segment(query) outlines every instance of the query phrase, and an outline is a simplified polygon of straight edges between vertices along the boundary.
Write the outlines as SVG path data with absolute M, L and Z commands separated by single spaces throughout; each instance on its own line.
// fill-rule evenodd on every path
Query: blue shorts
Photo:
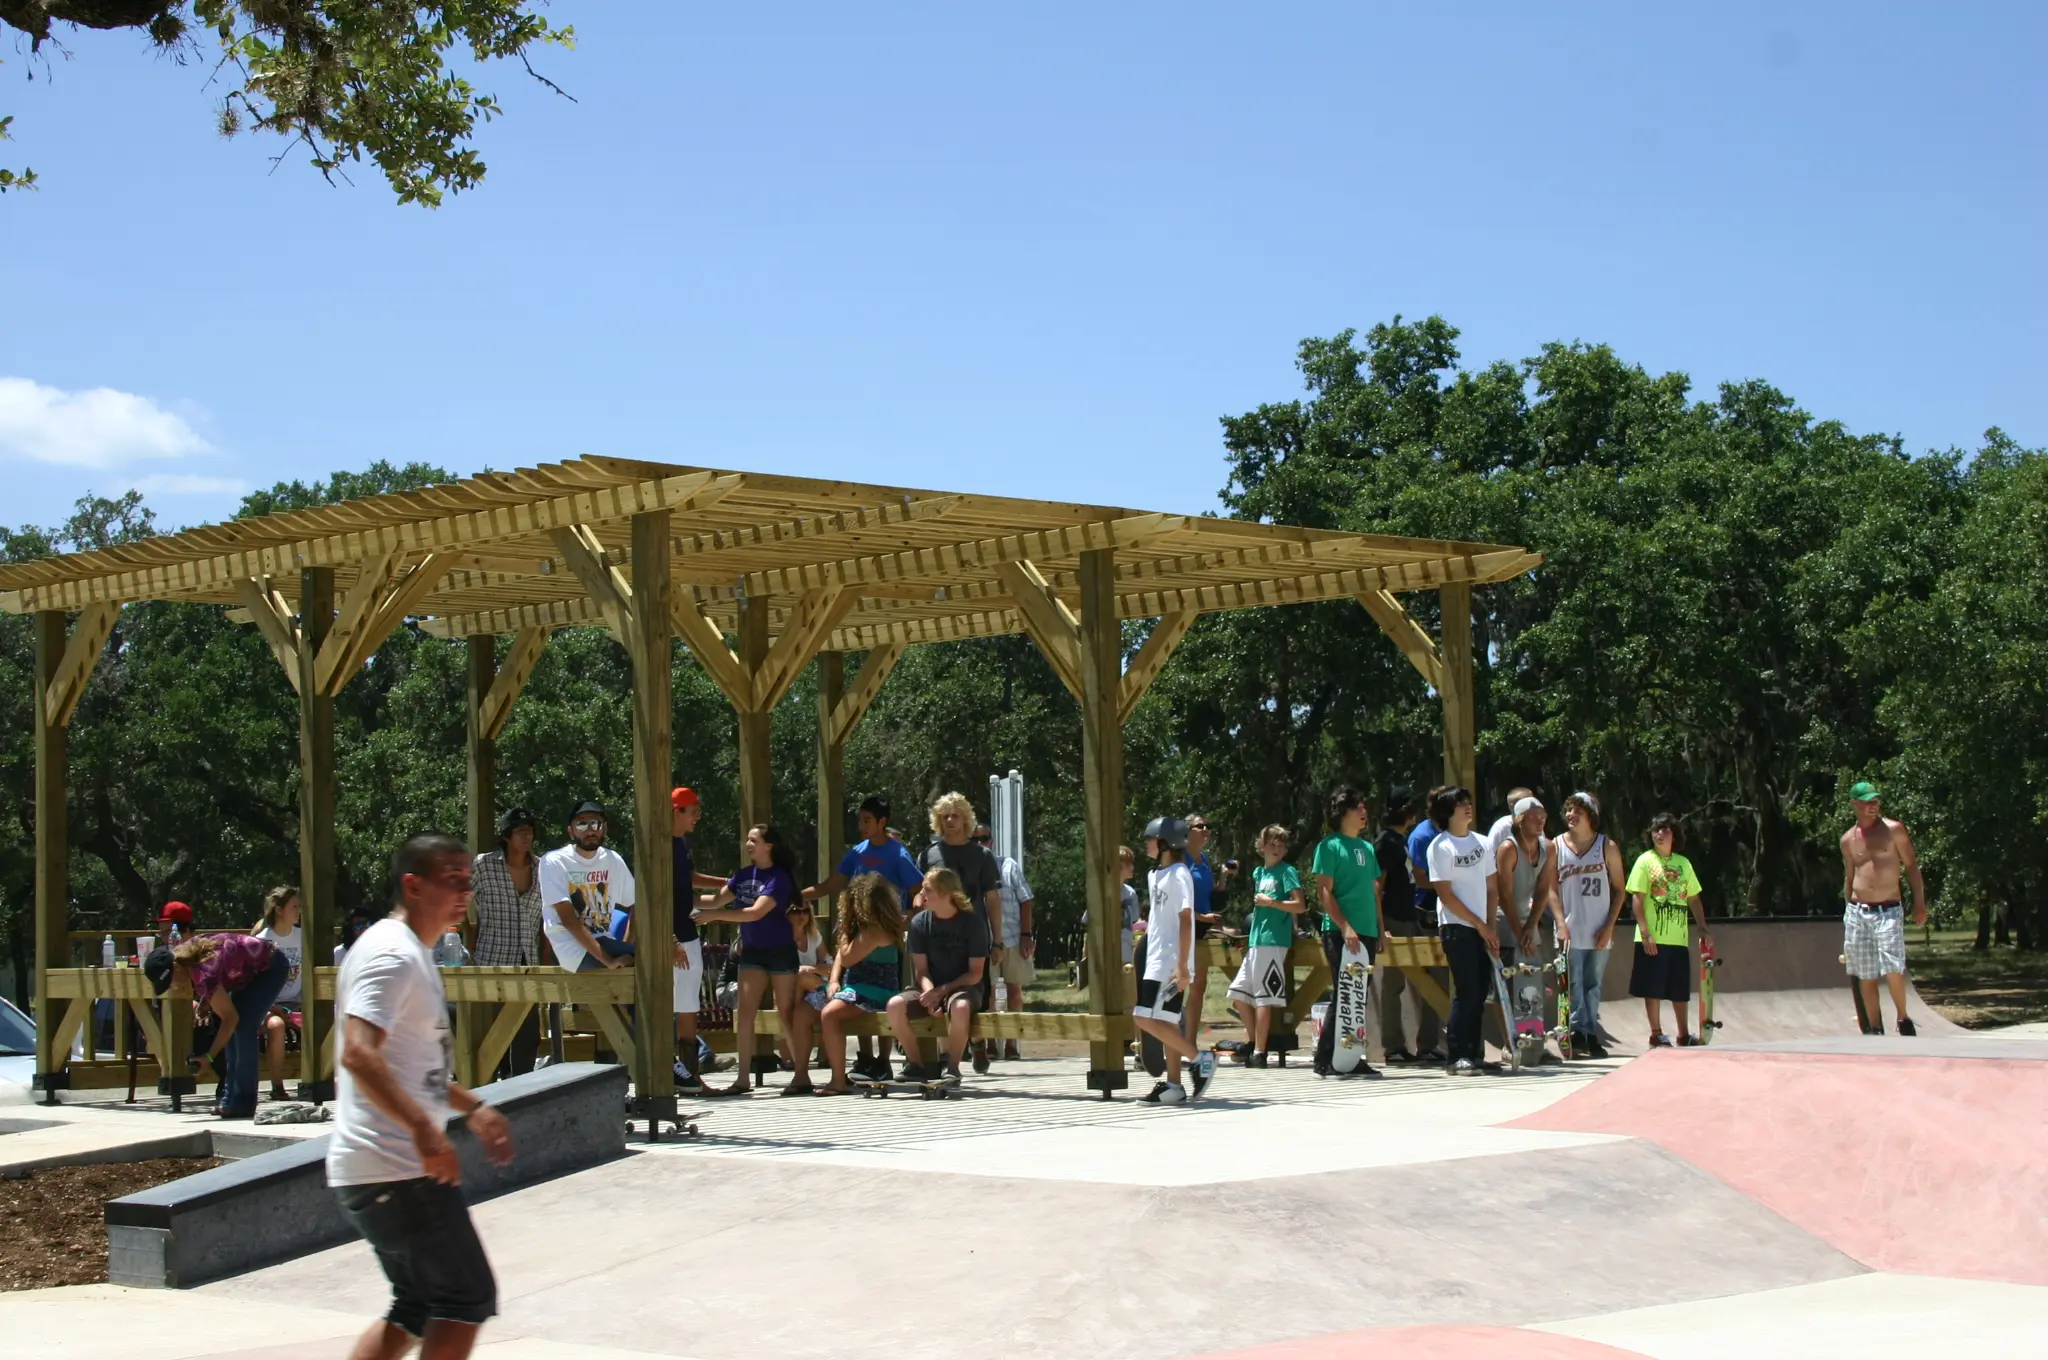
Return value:
M 495 1279 L 471 1220 L 460 1187 L 423 1178 L 334 1187 L 345 1216 L 370 1245 L 394 1290 L 387 1321 L 414 1336 L 423 1336 L 430 1319 L 481 1325 L 497 1313 Z

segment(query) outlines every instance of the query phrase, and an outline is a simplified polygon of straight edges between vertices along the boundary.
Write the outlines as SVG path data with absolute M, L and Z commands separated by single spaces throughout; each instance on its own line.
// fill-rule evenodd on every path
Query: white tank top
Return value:
M 1574 948 L 1591 948 L 1595 937 L 1606 925 L 1612 906 L 1612 890 L 1605 857 L 1607 844 L 1601 833 L 1583 855 L 1574 854 L 1566 836 L 1556 837 L 1555 846 L 1560 899 Z
M 1520 844 L 1511 833 L 1501 844 L 1514 846 L 1516 853 L 1509 888 L 1513 904 L 1518 914 L 1526 913 L 1532 904 L 1535 886 L 1550 852 L 1549 839 L 1539 837 L 1534 863 L 1521 853 Z

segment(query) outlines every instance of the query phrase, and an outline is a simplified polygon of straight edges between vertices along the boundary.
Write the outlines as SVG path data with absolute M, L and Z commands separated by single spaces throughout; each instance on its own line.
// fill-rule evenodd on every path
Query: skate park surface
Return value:
M 1592 1357 L 2048 1355 L 2048 1170 L 2034 1150 L 2048 1114 L 2048 1037 L 2039 1027 L 1987 1035 L 1923 1024 L 1920 1039 L 1860 1037 L 1838 972 L 1832 1008 L 1793 1033 L 1744 1015 L 1779 992 L 1723 990 L 1724 1027 L 1712 1048 L 1642 1054 L 1625 1042 L 1614 1059 L 1467 1078 L 1396 1067 L 1382 1081 L 1318 1081 L 1299 1060 L 1285 1069 L 1225 1068 L 1210 1099 L 1180 1108 L 1141 1105 L 1143 1074 L 1114 1102 L 1083 1091 L 1084 1059 L 1051 1055 L 997 1065 L 955 1101 L 774 1098 L 706 1102 L 700 1139 L 632 1144 L 627 1157 L 479 1204 L 474 1215 L 498 1273 L 501 1311 L 476 1354 L 496 1360 L 614 1360 L 631 1356 L 1225 1356 L 1280 1360 L 1362 1357 Z M 340 1357 L 388 1297 L 372 1256 L 357 1242 L 186 1292 L 93 1286 L 0 1295 L 8 1355 L 237 1360 Z M 1609 991 L 1608 1028 L 1641 1004 Z

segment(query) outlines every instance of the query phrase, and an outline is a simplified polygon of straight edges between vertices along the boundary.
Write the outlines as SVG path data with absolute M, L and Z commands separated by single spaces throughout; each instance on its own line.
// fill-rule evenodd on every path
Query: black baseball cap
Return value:
M 522 807 L 515 807 L 508 810 L 503 816 L 499 825 L 498 834 L 501 840 L 509 836 L 513 830 L 521 826 L 538 829 L 537 821 L 530 811 Z
M 142 970 L 149 981 L 155 994 L 161 996 L 168 988 L 172 979 L 174 964 L 172 952 L 168 946 L 158 945 L 143 961 Z
M 598 802 L 591 800 L 584 800 L 570 814 L 568 821 L 572 822 L 583 815 L 593 813 L 608 820 L 608 816 L 604 807 Z

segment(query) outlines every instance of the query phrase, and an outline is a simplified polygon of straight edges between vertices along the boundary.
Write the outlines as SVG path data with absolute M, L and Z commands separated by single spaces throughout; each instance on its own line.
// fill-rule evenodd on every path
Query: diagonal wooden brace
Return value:
M 45 692 L 45 720 L 50 726 L 59 728 L 67 726 L 112 631 L 120 609 L 117 603 L 104 602 L 85 606 L 67 640 L 56 672 Z
M 835 746 L 843 743 L 871 705 L 888 675 L 907 650 L 903 644 L 890 643 L 870 650 L 854 682 L 842 696 L 830 715 L 825 736 L 827 744 Z
M 754 708 L 758 711 L 771 711 L 785 696 L 806 664 L 816 655 L 825 638 L 829 636 L 858 601 L 858 594 L 837 583 L 804 594 L 754 677 Z
M 621 643 L 631 652 L 634 623 L 632 589 L 623 572 L 612 564 L 603 546 L 588 525 L 576 525 L 552 531 L 550 538 L 592 599 L 603 610 L 607 625 Z
M 522 628 L 515 634 L 511 648 L 497 670 L 480 706 L 481 734 L 485 740 L 497 741 L 508 721 L 515 702 L 542 656 L 549 636 L 549 630 L 538 627 Z
M 995 569 L 1014 597 L 1027 631 L 1032 637 L 1065 687 L 1080 701 L 1082 697 L 1081 637 L 1079 620 L 1054 591 L 1036 565 L 1028 561 L 1002 562 Z
M 1137 706 L 1197 617 L 1194 612 L 1181 612 L 1161 616 L 1144 644 L 1125 670 L 1120 683 L 1119 718 L 1121 723 L 1128 723 Z

